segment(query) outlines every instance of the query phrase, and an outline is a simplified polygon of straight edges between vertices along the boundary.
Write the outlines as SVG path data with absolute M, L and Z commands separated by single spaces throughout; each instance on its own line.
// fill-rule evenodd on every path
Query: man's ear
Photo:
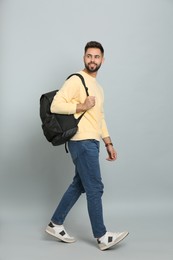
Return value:
M 103 56 L 102 61 L 102 65 L 105 61 L 105 58 Z

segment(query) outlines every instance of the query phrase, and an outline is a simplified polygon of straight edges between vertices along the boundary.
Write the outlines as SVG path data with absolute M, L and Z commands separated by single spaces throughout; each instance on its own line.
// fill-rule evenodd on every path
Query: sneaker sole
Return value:
M 47 227 L 45 231 L 45 232 L 54 237 L 59 239 L 59 240 L 64 242 L 67 243 L 72 243 L 76 241 L 75 239 L 64 238 L 64 237 L 60 235 L 58 237 L 58 234 L 56 234 L 52 233 L 52 229 L 51 231 L 49 227 Z
M 129 233 L 130 232 L 125 232 L 125 234 L 124 234 L 116 239 L 116 240 L 111 243 L 107 245 L 100 243 L 99 245 L 101 251 L 102 249 L 102 251 L 107 249 L 117 244 L 123 240 Z

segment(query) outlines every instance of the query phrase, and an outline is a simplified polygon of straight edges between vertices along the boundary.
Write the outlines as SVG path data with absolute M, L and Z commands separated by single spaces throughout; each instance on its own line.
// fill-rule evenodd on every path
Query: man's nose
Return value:
M 93 57 L 91 57 L 91 61 L 94 62 L 95 60 L 95 58 Z

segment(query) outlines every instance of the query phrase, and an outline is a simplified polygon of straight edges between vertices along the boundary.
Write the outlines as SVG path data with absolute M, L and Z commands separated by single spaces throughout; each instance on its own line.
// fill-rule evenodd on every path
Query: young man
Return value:
M 107 232 L 104 222 L 103 217 L 102 203 L 103 185 L 100 171 L 99 158 L 99 143 L 101 138 L 105 144 L 108 155 L 107 160 L 112 161 L 116 160 L 117 155 L 115 151 L 105 122 L 103 106 L 104 100 L 104 94 L 102 88 L 96 80 L 97 73 L 99 69 L 104 61 L 104 50 L 101 44 L 92 40 L 86 44 L 84 52 L 84 62 L 85 68 L 79 72 L 84 78 L 88 88 L 89 96 L 86 98 L 86 93 L 81 81 L 77 76 L 73 76 L 65 82 L 61 89 L 57 92 L 51 105 L 51 112 L 63 114 L 74 114 L 78 118 L 85 110 L 86 112 L 80 121 L 78 131 L 72 139 L 68 143 L 69 150 L 75 167 L 75 175 L 72 182 L 64 194 L 47 227 L 46 232 L 67 243 L 75 242 L 75 238 L 70 236 L 66 231 L 63 224 L 68 213 L 82 193 L 86 193 L 86 196 L 89 216 L 94 237 L 97 239 L 98 245 L 101 250 L 107 249 L 118 243 L 128 235 L 127 231 L 117 233 Z

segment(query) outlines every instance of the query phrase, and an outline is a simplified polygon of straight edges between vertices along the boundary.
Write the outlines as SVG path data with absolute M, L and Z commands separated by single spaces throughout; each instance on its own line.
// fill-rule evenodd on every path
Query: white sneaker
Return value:
M 70 237 L 66 231 L 63 225 L 55 225 L 54 223 L 50 222 L 45 231 L 49 234 L 57 238 L 62 241 L 67 243 L 71 243 L 76 241 L 74 237 Z
M 97 239 L 98 244 L 100 249 L 103 250 L 105 250 L 115 245 L 125 238 L 129 233 L 130 232 L 125 231 L 120 233 L 116 233 L 106 232 L 106 234 L 104 236 L 99 239 Z

